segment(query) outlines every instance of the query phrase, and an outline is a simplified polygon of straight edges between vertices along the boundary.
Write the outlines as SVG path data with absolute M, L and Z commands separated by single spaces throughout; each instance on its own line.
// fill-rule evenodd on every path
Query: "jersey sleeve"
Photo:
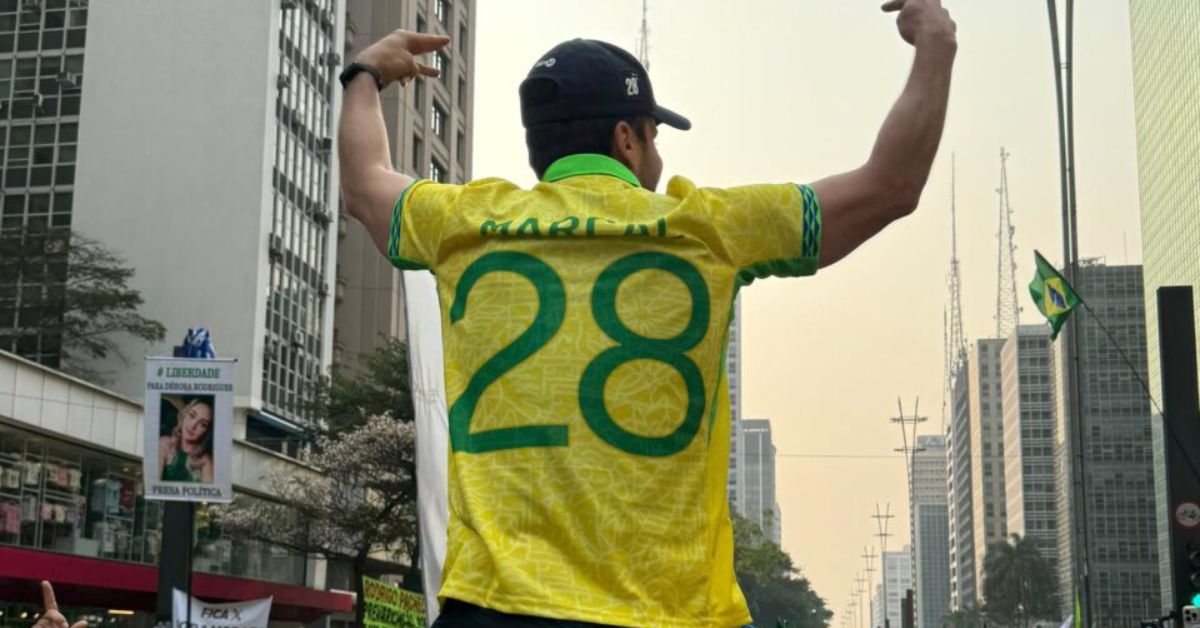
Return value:
M 429 180 L 417 180 L 408 186 L 397 201 L 393 210 L 387 253 L 388 258 L 395 267 L 405 270 L 416 270 L 433 269 L 438 260 L 437 256 L 446 223 L 446 217 L 452 212 L 463 186 L 437 183 Z
M 785 184 L 763 184 L 705 191 L 709 215 L 720 243 L 739 270 L 739 280 L 743 283 L 770 276 L 791 277 L 814 274 L 818 268 L 822 226 L 820 204 L 815 192 L 807 185 Z

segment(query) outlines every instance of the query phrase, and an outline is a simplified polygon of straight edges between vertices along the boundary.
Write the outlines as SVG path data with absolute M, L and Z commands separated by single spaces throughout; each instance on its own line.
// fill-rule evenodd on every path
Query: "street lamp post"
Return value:
M 1060 49 L 1057 0 L 1047 0 L 1051 34 L 1057 106 L 1064 261 L 1064 269 L 1068 283 L 1079 289 L 1076 201 L 1073 101 L 1073 0 L 1065 0 L 1065 60 Z M 1089 540 L 1087 518 L 1087 479 L 1082 418 L 1083 398 L 1078 326 L 1079 316 L 1068 319 L 1066 334 L 1066 406 L 1068 413 L 1070 460 L 1073 479 L 1072 488 L 1072 545 L 1075 550 L 1075 565 L 1073 571 L 1079 580 L 1077 587 L 1080 598 L 1078 623 L 1086 628 L 1092 625 L 1089 564 Z

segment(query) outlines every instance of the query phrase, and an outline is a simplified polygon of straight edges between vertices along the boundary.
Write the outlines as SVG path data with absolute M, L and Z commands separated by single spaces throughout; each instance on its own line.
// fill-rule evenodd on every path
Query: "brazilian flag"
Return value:
M 1035 259 L 1037 267 L 1036 276 L 1029 285 L 1030 293 L 1039 311 L 1046 317 L 1052 328 L 1051 340 L 1055 339 L 1072 311 L 1079 303 L 1078 297 L 1068 282 L 1040 253 L 1035 250 Z

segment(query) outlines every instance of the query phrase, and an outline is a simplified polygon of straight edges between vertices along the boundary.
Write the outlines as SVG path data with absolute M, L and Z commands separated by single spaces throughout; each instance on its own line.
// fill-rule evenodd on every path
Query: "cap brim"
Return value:
M 686 118 L 681 115 L 661 106 L 655 105 L 653 117 L 659 122 L 680 130 L 689 130 L 691 127 L 691 122 Z

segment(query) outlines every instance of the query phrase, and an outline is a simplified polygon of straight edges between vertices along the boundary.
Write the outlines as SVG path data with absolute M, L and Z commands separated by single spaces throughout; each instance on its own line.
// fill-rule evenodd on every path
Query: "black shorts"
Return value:
M 505 613 L 453 599 L 447 599 L 431 628 L 603 628 L 606 625 L 579 621 L 565 620 Z

